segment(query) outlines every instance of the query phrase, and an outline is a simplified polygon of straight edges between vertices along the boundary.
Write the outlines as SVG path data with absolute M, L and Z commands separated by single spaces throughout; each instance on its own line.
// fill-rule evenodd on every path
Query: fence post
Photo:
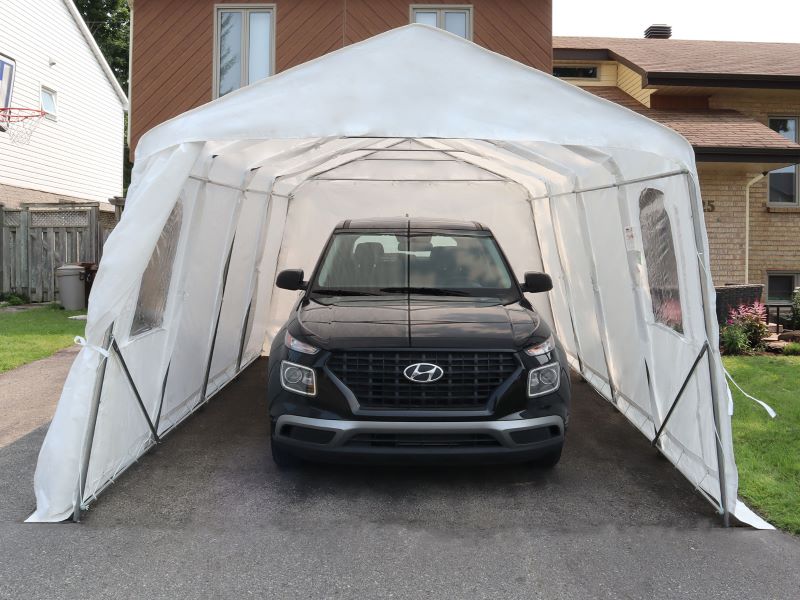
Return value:
M 20 288 L 18 292 L 26 296 L 30 297 L 30 289 L 29 250 L 29 230 L 30 216 L 28 206 L 21 206 L 19 214 L 19 226 L 17 236 L 17 242 L 19 257 L 19 275 L 18 279 Z

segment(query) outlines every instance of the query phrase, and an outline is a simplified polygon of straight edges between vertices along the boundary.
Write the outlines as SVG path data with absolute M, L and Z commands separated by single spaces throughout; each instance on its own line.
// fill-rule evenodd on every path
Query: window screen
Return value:
M 664 194 L 659 190 L 648 188 L 643 191 L 639 199 L 639 215 L 649 288 L 655 320 L 679 332 L 683 333 L 682 314 L 678 270 L 670 219 L 664 205 Z
M 182 202 L 178 201 L 173 209 L 161 233 L 158 241 L 143 275 L 130 335 L 134 336 L 162 326 L 172 275 L 174 260 L 181 229 L 182 217 Z
M 798 200 L 798 168 L 795 164 L 772 171 L 769 175 L 769 203 L 791 203 L 796 204 Z M 785 138 L 793 142 L 798 142 L 798 118 L 769 118 L 770 127 Z
M 769 302 L 784 303 L 791 303 L 795 284 L 795 276 L 792 274 L 768 274 L 767 299 Z

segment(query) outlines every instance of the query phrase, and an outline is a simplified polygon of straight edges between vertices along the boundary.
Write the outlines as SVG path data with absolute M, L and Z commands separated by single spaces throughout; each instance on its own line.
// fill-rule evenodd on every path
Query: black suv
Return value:
M 375 460 L 382 462 L 451 461 L 487 462 L 530 461 L 549 468 L 560 459 L 569 412 L 570 386 L 564 349 L 524 296 L 522 292 L 544 292 L 553 288 L 549 275 L 526 272 L 523 284 L 518 283 L 491 231 L 477 223 L 406 219 L 348 220 L 336 226 L 309 281 L 301 270 L 282 270 L 275 283 L 279 288 L 302 291 L 288 321 L 276 337 L 270 351 L 268 400 L 272 431 L 272 455 L 277 465 L 287 465 L 299 458 L 348 462 Z

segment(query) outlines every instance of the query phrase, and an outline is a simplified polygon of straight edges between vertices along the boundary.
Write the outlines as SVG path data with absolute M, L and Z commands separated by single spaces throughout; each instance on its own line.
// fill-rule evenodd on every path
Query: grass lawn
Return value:
M 761 407 L 744 397 L 732 386 L 735 408 L 732 425 L 736 460 L 739 470 L 740 495 L 752 507 L 773 524 L 796 534 L 800 534 L 800 356 L 732 356 L 723 358 L 726 367 L 738 384 L 747 392 L 772 406 L 779 416 L 772 420 Z
M 75 335 L 84 335 L 85 321 L 67 319 L 67 317 L 82 313 L 66 311 L 48 307 L 43 307 L 19 312 L 0 312 L 0 373 L 10 370 L 19 366 L 51 355 L 57 351 L 72 344 Z

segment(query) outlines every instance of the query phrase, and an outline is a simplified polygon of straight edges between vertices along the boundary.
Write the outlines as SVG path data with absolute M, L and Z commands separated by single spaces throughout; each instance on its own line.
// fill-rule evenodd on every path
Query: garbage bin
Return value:
M 78 264 L 84 268 L 85 299 L 86 298 L 87 304 L 90 296 L 92 285 L 98 269 L 98 264 L 93 262 L 83 262 Z
M 82 310 L 86 308 L 86 294 L 84 282 L 85 276 L 85 270 L 83 266 L 79 265 L 65 265 L 56 269 L 56 275 L 61 305 L 67 310 Z

